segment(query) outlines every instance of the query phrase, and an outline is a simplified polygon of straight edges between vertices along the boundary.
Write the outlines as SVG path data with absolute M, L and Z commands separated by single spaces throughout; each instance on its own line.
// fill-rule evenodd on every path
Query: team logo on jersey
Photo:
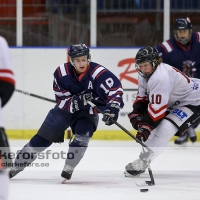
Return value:
M 185 60 L 187 61 L 183 61 L 183 67 L 193 67 L 194 66 L 196 62 L 194 62 L 190 60 Z
M 171 113 L 180 119 L 181 121 L 186 117 L 188 116 L 187 113 L 186 113 L 180 109 L 176 108 L 178 109 L 176 109 Z
M 193 80 L 191 80 L 193 83 L 192 89 L 194 90 L 198 90 L 199 88 L 199 84 Z

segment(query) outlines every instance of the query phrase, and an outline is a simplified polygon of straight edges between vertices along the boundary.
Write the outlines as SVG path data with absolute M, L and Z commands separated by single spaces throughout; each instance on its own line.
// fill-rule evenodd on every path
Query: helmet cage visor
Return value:
M 152 75 L 156 68 L 155 62 L 151 60 L 146 60 L 142 62 L 136 62 L 135 66 L 136 70 L 140 76 L 146 79 L 147 79 Z M 145 63 L 148 62 L 151 64 L 152 68 L 152 72 L 150 73 L 143 73 L 140 69 L 140 64 Z

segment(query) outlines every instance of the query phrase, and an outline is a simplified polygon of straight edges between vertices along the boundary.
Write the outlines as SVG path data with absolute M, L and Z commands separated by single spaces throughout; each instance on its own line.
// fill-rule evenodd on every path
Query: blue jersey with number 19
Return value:
M 120 108 L 123 108 L 124 104 L 122 99 L 123 91 L 121 83 L 117 77 L 111 72 L 107 69 L 99 64 L 92 62 L 89 63 L 86 72 L 78 76 L 75 71 L 74 66 L 70 62 L 62 64 L 58 67 L 54 73 L 54 79 L 53 88 L 55 92 L 56 101 L 59 108 L 68 112 L 73 112 L 71 98 L 74 95 L 78 95 L 86 93 L 92 93 L 93 98 L 93 102 L 101 109 L 105 109 L 105 105 L 110 102 L 119 104 Z M 90 110 L 91 114 L 95 111 L 91 108 Z

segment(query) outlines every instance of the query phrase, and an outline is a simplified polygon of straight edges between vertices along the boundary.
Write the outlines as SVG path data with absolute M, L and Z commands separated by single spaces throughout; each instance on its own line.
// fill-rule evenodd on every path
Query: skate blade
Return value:
M 187 143 L 182 143 L 184 144 L 175 144 L 176 151 L 177 150 L 186 149 L 187 147 Z
M 152 183 L 152 181 L 144 181 L 146 182 L 142 181 L 144 182 L 136 182 L 135 184 L 140 187 L 147 186 L 152 186 L 156 184 Z
M 65 184 L 66 183 L 68 179 L 63 178 L 65 179 L 62 180 L 62 184 Z

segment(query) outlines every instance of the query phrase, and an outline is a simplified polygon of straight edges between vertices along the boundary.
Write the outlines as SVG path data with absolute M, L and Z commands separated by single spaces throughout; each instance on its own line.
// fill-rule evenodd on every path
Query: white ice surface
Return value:
M 10 182 L 10 189 L 9 200 L 179 200 L 200 200 L 200 143 L 193 144 L 188 143 L 186 148 L 178 148 L 171 142 L 164 152 L 151 163 L 151 165 L 156 185 L 147 187 L 150 191 L 145 193 L 140 192 L 141 187 L 136 186 L 135 182 L 150 180 L 147 170 L 141 177 L 131 178 L 124 177 L 124 167 L 130 162 L 138 158 L 140 150 L 140 145 L 133 141 L 98 141 L 92 140 L 84 157 L 75 170 L 73 174 L 72 179 L 64 184 L 61 184 L 62 179 L 60 175 L 64 165 L 64 159 L 55 159 L 58 154 L 61 150 L 66 152 L 68 148 L 68 141 L 62 144 L 54 144 L 47 149 L 55 153 L 53 159 L 51 154 L 49 159 L 37 159 L 34 163 L 49 163 L 49 167 L 29 167 L 15 177 Z M 27 142 L 26 140 L 18 141 L 11 140 L 10 144 L 12 151 L 20 150 Z

